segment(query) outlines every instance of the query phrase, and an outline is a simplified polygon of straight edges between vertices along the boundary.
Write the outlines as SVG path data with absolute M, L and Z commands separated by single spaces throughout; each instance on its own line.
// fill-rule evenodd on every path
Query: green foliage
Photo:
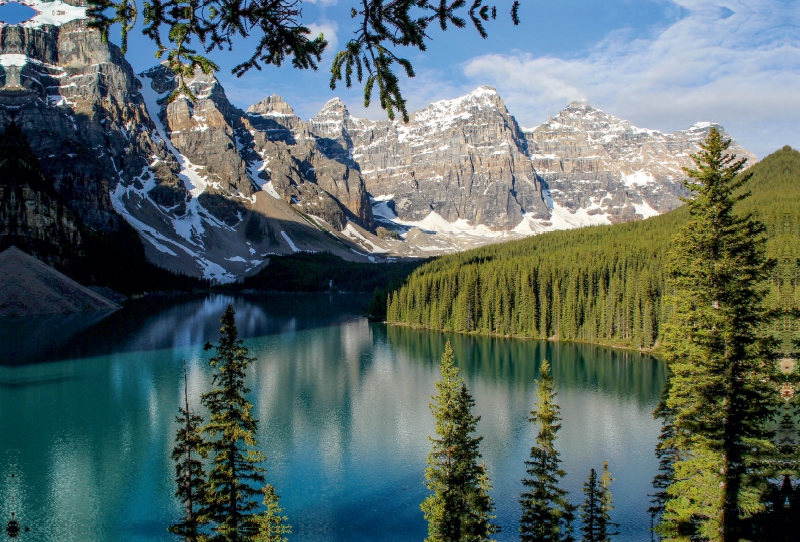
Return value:
M 604 460 L 603 467 L 603 473 L 600 480 L 600 514 L 598 518 L 598 532 L 600 542 L 606 542 L 619 533 L 614 529 L 620 526 L 611 520 L 611 513 L 614 509 L 613 502 L 613 496 L 610 489 L 611 483 L 615 480 L 612 476 L 608 467 L 608 462 Z
M 198 452 L 204 442 L 198 428 L 203 422 L 203 417 L 191 412 L 188 401 L 188 380 L 186 374 L 186 363 L 184 359 L 184 405 L 179 409 L 180 415 L 175 418 L 180 425 L 176 433 L 175 444 L 172 455 L 176 468 L 175 482 L 178 489 L 175 494 L 185 505 L 185 515 L 183 520 L 169 527 L 168 531 L 179 536 L 187 542 L 195 542 L 201 540 L 200 528 L 203 522 L 198 518 L 196 507 L 204 498 L 205 474 L 202 461 L 198 457 Z
M 584 502 L 581 506 L 580 511 L 581 528 L 582 542 L 600 542 L 604 540 L 601 536 L 599 523 L 601 514 L 600 489 L 598 485 L 596 470 L 592 468 L 588 480 L 583 485 Z
M 231 49 L 234 39 L 261 36 L 250 59 L 232 68 L 239 78 L 252 68 L 261 69 L 261 63 L 281 66 L 289 56 L 294 68 L 316 70 L 328 43 L 322 34 L 310 40 L 310 30 L 301 24 L 303 0 L 145 0 L 143 4 L 144 26 L 143 33 L 157 44 L 157 58 L 167 57 L 167 65 L 178 77 L 178 86 L 169 97 L 169 102 L 182 95 L 194 102 L 195 97 L 186 83 L 198 70 L 209 75 L 220 68 L 188 44 L 198 42 L 205 53 L 218 49 Z M 496 18 L 496 6 L 483 5 L 483 0 L 473 0 L 468 8 L 465 0 L 433 2 L 426 0 L 363 0 L 359 10 L 351 7 L 351 16 L 360 20 L 355 36 L 333 60 L 330 85 L 333 90 L 342 78 L 350 88 L 354 74 L 359 83 L 364 82 L 364 105 L 369 107 L 376 86 L 381 106 L 392 121 L 398 112 L 407 123 L 408 114 L 395 69 L 398 65 L 409 78 L 416 74 L 409 60 L 397 56 L 394 50 L 405 46 L 424 52 L 430 39 L 429 25 L 436 21 L 443 32 L 451 25 L 463 29 L 467 21 L 458 14 L 465 11 L 481 38 L 488 37 L 484 23 Z M 100 30 L 106 42 L 111 25 L 121 24 L 122 52 L 127 50 L 127 33 L 135 27 L 138 11 L 136 0 L 89 0 L 90 26 Z M 519 25 L 519 0 L 514 0 L 511 9 L 512 23 Z M 162 39 L 162 27 L 167 29 L 167 41 Z M 106 13 L 113 9 L 113 17 Z
M 655 490 L 651 500 L 652 505 L 648 510 L 655 524 L 659 520 L 664 510 L 664 504 L 668 498 L 667 489 L 674 480 L 674 463 L 677 457 L 677 451 L 674 447 L 675 428 L 674 428 L 672 412 L 666 404 L 669 388 L 665 387 L 662 393 L 662 398 L 653 415 L 655 419 L 661 419 L 662 427 L 655 449 L 655 454 L 659 464 L 658 472 L 654 477 L 652 484 Z
M 522 514 L 520 521 L 520 539 L 524 542 L 553 542 L 574 540 L 572 533 L 572 524 L 576 507 L 569 502 L 567 491 L 559 487 L 559 481 L 567 474 L 561 467 L 560 454 L 555 447 L 556 436 L 561 427 L 560 409 L 554 400 L 556 395 L 554 382 L 548 361 L 544 359 L 540 371 L 540 379 L 536 381 L 538 386 L 536 410 L 531 411 L 529 421 L 533 424 L 539 424 L 539 429 L 536 439 L 536 445 L 531 448 L 530 459 L 525 462 L 527 475 L 522 481 L 526 489 L 521 495 Z
M 261 69 L 261 63 L 281 66 L 289 56 L 294 68 L 315 70 L 327 43 L 322 35 L 309 39 L 310 30 L 298 22 L 302 14 L 299 0 L 145 0 L 143 4 L 144 24 L 143 33 L 157 45 L 156 57 L 161 58 L 166 54 L 168 67 L 178 76 L 179 85 L 169 98 L 170 102 L 183 95 L 194 102 L 195 98 L 186 83 L 198 70 L 208 74 L 218 70 L 218 66 L 189 46 L 194 40 L 207 53 L 216 49 L 230 49 L 236 38 L 247 38 L 254 34 L 260 35 L 253 53 L 249 59 L 233 68 L 232 72 L 241 76 L 252 68 Z M 107 41 L 109 28 L 115 24 L 121 24 L 122 50 L 127 51 L 127 34 L 135 25 L 138 14 L 137 4 L 128 0 L 90 0 L 88 13 L 91 18 L 89 25 L 101 31 L 103 40 Z M 167 28 L 167 40 L 162 39 L 162 27 Z M 115 14 L 109 18 L 106 12 L 111 8 Z
M 262 489 L 264 496 L 263 503 L 266 507 L 265 511 L 260 514 L 254 515 L 251 520 L 252 526 L 251 528 L 254 532 L 248 540 L 252 542 L 287 542 L 288 539 L 283 536 L 286 534 L 291 534 L 291 527 L 288 523 L 288 517 L 281 515 L 285 509 L 280 507 L 279 498 L 272 485 L 267 484 Z
M 253 523 L 256 519 L 258 504 L 253 498 L 259 491 L 252 486 L 265 482 L 265 469 L 259 466 L 265 459 L 262 453 L 255 449 L 258 421 L 251 416 L 252 406 L 244 396 L 250 391 L 244 384 L 246 367 L 256 359 L 248 356 L 248 350 L 238 336 L 233 307 L 229 304 L 221 319 L 221 338 L 215 354 L 210 360 L 210 364 L 215 370 L 213 377 L 214 389 L 202 395 L 202 402 L 210 414 L 209 423 L 200 430 L 207 437 L 200 450 L 212 457 L 213 465 L 208 476 L 200 519 L 213 525 L 212 529 L 216 534 L 209 539 L 215 542 L 235 542 L 247 539 L 253 532 Z M 212 344 L 206 344 L 205 349 L 212 349 Z
M 763 512 L 767 478 L 766 459 L 774 450 L 767 424 L 775 415 L 777 394 L 772 383 L 775 357 L 773 340 L 762 337 L 760 330 L 769 317 L 764 305 L 766 291 L 763 284 L 774 268 L 766 256 L 765 226 L 748 213 L 737 213 L 737 204 L 750 196 L 742 190 L 753 172 L 739 175 L 745 162 L 725 153 L 730 144 L 713 127 L 700 152 L 693 156 L 697 170 L 686 170 L 692 180 L 686 183 L 694 197 L 686 203 L 691 217 L 674 238 L 668 266 L 671 314 L 664 333 L 664 352 L 672 371 L 666 403 L 674 433 L 667 444 L 676 450 L 673 481 L 668 488 L 660 528 L 666 540 L 682 540 L 692 536 L 708 540 L 738 540 L 742 534 L 739 520 Z
M 428 489 L 432 492 L 420 506 L 428 523 L 428 536 L 425 542 L 476 542 L 488 540 L 490 535 L 497 532 L 497 527 L 491 523 L 494 507 L 488 493 L 491 488 L 484 464 L 477 463 L 482 458 L 478 448 L 483 437 L 473 435 L 480 417 L 472 414 L 474 402 L 459 374 L 459 369 L 454 366 L 453 351 L 448 341 L 441 359 L 440 368 L 442 378 L 435 383 L 437 394 L 432 397 L 431 410 L 436 420 L 436 437 L 428 437 L 433 447 L 428 455 L 425 477 Z
M 392 323 L 439 330 L 505 336 L 557 339 L 656 350 L 672 306 L 667 302 L 667 254 L 673 237 L 690 218 L 688 207 L 683 206 L 673 211 L 644 221 L 550 233 L 437 258 L 416 270 L 403 286 L 388 296 L 387 320 Z M 797 351 L 790 338 L 800 336 L 800 320 L 789 309 L 800 310 L 800 165 L 800 153 L 786 146 L 750 168 L 752 197 L 740 202 L 742 212 L 756 212 L 766 227 L 768 255 L 780 261 L 768 278 L 767 306 L 783 317 L 762 325 L 784 334 L 783 349 Z

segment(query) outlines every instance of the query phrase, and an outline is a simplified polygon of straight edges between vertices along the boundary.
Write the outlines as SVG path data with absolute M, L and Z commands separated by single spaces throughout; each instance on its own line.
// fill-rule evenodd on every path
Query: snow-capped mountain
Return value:
M 52 20 L 0 26 L 0 129 L 14 120 L 22 128 L 62 198 L 87 226 L 113 232 L 124 219 L 140 232 L 149 260 L 170 269 L 226 282 L 259 270 L 272 254 L 325 250 L 356 261 L 384 261 L 399 257 L 432 255 L 557 229 L 645 218 L 676 207 L 683 192 L 681 166 L 691 165 L 689 157 L 711 126 L 706 123 L 672 134 L 640 129 L 585 104 L 575 103 L 536 129 L 521 129 L 494 89 L 483 86 L 460 98 L 438 102 L 412 114 L 409 124 L 353 118 L 340 100 L 332 99 L 312 120 L 301 120 L 281 97 L 273 95 L 243 111 L 230 103 L 216 78 L 199 74 L 190 83 L 197 102 L 182 97 L 168 105 L 165 99 L 177 85 L 172 74 L 161 65 L 136 76 L 116 46 L 103 43 L 98 32 L 85 27 L 78 0 L 67 0 L 66 9 L 52 10 Z M 735 145 L 735 153 L 755 157 Z
M 653 216 L 671 210 L 681 204 L 680 198 L 688 195 L 681 182 L 686 176 L 681 168 L 694 166 L 690 156 L 699 149 L 698 144 L 705 139 L 712 124 L 725 134 L 721 126 L 706 122 L 697 123 L 688 129 L 669 134 L 635 127 L 628 122 L 607 114 L 584 102 L 573 102 L 558 114 L 536 128 L 523 130 L 529 144 L 529 155 L 538 174 L 547 185 L 554 204 L 554 218 L 585 223 L 612 223 Z M 730 151 L 754 164 L 757 157 L 734 142 Z

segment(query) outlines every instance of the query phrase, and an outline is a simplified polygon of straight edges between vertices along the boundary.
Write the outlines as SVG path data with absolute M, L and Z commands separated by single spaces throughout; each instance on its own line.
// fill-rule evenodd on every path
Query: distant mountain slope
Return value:
M 114 231 L 103 231 L 89 227 L 79 218 L 78 214 L 58 191 L 52 179 L 48 176 L 19 126 L 12 121 L 0 135 L 0 252 L 11 247 L 37 258 L 80 283 L 108 287 L 128 295 L 166 289 L 185 290 L 205 286 L 204 282 L 159 268 L 147 261 L 141 240 L 134 229 L 124 221 L 120 221 Z M 19 282 L 18 286 L 24 283 L 36 289 L 35 283 Z M 0 274 L 5 280 L 14 278 Z
M 584 341 L 647 348 L 652 348 L 658 338 L 666 309 L 662 302 L 665 286 L 664 263 L 670 240 L 687 218 L 686 208 L 680 208 L 646 221 L 549 233 L 532 238 L 482 248 L 440 258 L 422 266 L 388 300 L 387 318 L 390 323 L 464 332 Z M 770 233 L 769 251 L 780 263 L 771 282 L 770 304 L 774 307 L 800 307 L 799 268 L 800 246 L 800 152 L 786 146 L 753 166 L 750 187 L 753 195 L 740 210 L 756 212 L 766 224 Z M 797 321 L 781 322 L 786 336 L 800 334 Z
M 700 122 L 687 129 L 669 134 L 633 126 L 628 122 L 608 114 L 584 102 L 573 102 L 558 114 L 534 129 L 524 129 L 534 166 L 546 185 L 558 211 L 587 215 L 612 223 L 653 216 L 681 206 L 680 198 L 687 194 L 681 181 L 686 177 L 681 168 L 693 166 L 690 155 L 698 150 L 698 144 L 706 137 L 711 126 L 715 126 L 727 137 L 721 126 L 707 122 Z M 747 156 L 750 166 L 757 161 L 757 157 L 734 142 L 729 150 L 742 158 Z

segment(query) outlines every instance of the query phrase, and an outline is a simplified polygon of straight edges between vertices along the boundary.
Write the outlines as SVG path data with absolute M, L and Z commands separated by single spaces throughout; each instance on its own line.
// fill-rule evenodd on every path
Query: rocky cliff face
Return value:
M 346 236 L 337 233 L 349 223 L 372 228 L 371 206 L 359 172 L 325 157 L 310 137 L 290 142 L 271 139 L 269 131 L 259 131 L 250 117 L 230 104 L 216 79 L 200 75 L 190 83 L 198 99 L 194 103 L 183 96 L 167 106 L 165 98 L 176 86 L 171 74 L 161 66 L 136 77 L 116 46 L 103 43 L 98 32 L 86 28 L 81 19 L 55 24 L 0 25 L 0 130 L 16 121 L 29 141 L 62 201 L 91 229 L 114 233 L 127 221 L 140 233 L 150 260 L 166 268 L 221 281 L 232 280 L 261 266 L 270 253 L 288 253 L 298 250 L 327 250 L 365 261 L 373 257 L 362 252 L 354 253 Z M 323 227 L 293 210 L 290 202 L 306 203 L 321 222 L 334 230 L 333 238 Z M 270 190 L 261 190 L 268 181 Z
M 309 123 L 310 129 L 324 141 L 321 146 L 329 156 L 344 162 L 348 160 L 357 162 L 372 197 L 384 202 L 380 213 L 384 218 L 395 214 L 400 222 L 421 222 L 433 213 L 450 223 L 462 221 L 473 228 L 480 225 L 497 230 L 508 230 L 516 226 L 524 214 L 544 219 L 548 214 L 540 184 L 531 162 L 526 155 L 526 140 L 494 88 L 481 87 L 461 98 L 439 102 L 412 114 L 409 123 L 354 119 L 338 99 L 330 101 Z
M 373 216 L 366 187 L 356 163 L 337 154 L 325 144 L 329 141 L 312 131 L 314 122 L 306 123 L 294 114 L 293 109 L 276 94 L 248 108 L 246 117 L 243 121 L 244 132 L 241 136 L 244 149 L 250 153 L 251 162 L 257 165 L 259 184 L 269 183 L 268 189 L 276 191 L 281 197 L 302 207 L 305 212 L 319 217 L 339 231 L 343 230 L 350 219 L 367 228 L 373 228 Z
M 5 76 L 0 111 L 0 126 L 8 126 L 13 116 L 22 128 L 40 159 L 47 175 L 55 180 L 57 190 L 89 227 L 112 231 L 118 229 L 121 218 L 115 213 L 109 194 L 120 175 L 137 175 L 149 164 L 145 157 L 154 153 L 153 144 L 139 128 L 147 121 L 147 113 L 140 99 L 136 99 L 136 79 L 117 49 L 103 44 L 98 33 L 85 31 L 81 21 L 71 21 L 60 27 L 49 25 L 38 28 L 15 26 L 0 26 L 0 62 Z
M 0 136 L 0 148 L 2 152 L 0 159 L 0 251 L 15 246 L 36 256 L 41 260 L 65 272 L 73 271 L 75 260 L 81 256 L 83 245 L 80 223 L 70 209 L 61 201 L 52 183 L 44 174 L 37 159 L 27 143 L 18 125 L 11 123 Z
M 705 139 L 712 124 L 705 122 L 696 124 L 690 128 L 670 134 L 635 127 L 628 122 L 607 114 L 583 102 L 573 102 L 557 115 L 536 128 L 524 130 L 529 146 L 529 154 L 537 172 L 547 185 L 557 213 L 569 217 L 566 213 L 584 215 L 590 220 L 605 220 L 611 223 L 645 218 L 671 210 L 681 204 L 680 198 L 688 195 L 681 182 L 686 176 L 681 168 L 695 166 L 689 156 L 700 148 L 698 144 Z M 730 150 L 753 163 L 758 159 L 735 142 Z M 714 125 L 726 136 L 721 126 Z
M 0 25 L 0 130 L 15 120 L 29 140 L 59 196 L 90 229 L 117 232 L 125 220 L 139 232 L 150 260 L 169 269 L 226 282 L 258 270 L 271 255 L 307 250 L 327 251 L 360 261 L 377 261 L 399 256 L 428 256 L 551 230 L 640 219 L 670 210 L 680 204 L 682 170 L 711 125 L 706 123 L 672 134 L 640 129 L 583 103 L 574 103 L 536 129 L 522 130 L 494 89 L 484 86 L 460 98 L 438 102 L 412 114 L 409 124 L 354 118 L 340 100 L 333 99 L 311 120 L 301 120 L 281 97 L 273 95 L 243 111 L 230 103 L 217 79 L 200 73 L 189 82 L 197 101 L 182 96 L 168 105 L 166 98 L 177 85 L 171 73 L 161 65 L 136 76 L 115 45 L 103 44 L 98 32 L 85 28 L 77 8 L 56 0 L 65 9 L 52 10 L 53 20 L 14 26 Z M 403 235 L 374 235 L 379 225 Z M 735 153 L 755 158 L 735 144 Z

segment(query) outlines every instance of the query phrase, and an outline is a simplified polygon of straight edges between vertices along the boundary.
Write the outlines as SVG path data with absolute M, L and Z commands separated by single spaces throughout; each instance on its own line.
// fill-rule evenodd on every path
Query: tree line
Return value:
M 550 233 L 528 239 L 485 247 L 439 258 L 419 267 L 402 286 L 387 296 L 386 319 L 389 323 L 430 329 L 507 336 L 581 341 L 651 350 L 657 347 L 670 312 L 667 261 L 672 239 L 690 218 L 689 207 L 683 206 L 673 211 L 641 222 Z M 790 339 L 800 326 L 793 312 L 800 308 L 800 186 L 800 153 L 786 146 L 749 169 L 749 188 L 754 196 L 739 203 L 740 212 L 756 212 L 766 228 L 768 256 L 780 262 L 765 279 L 769 287 L 766 302 L 768 307 L 783 314 L 782 318 L 763 324 L 782 337 L 782 346 L 785 352 L 794 352 Z

